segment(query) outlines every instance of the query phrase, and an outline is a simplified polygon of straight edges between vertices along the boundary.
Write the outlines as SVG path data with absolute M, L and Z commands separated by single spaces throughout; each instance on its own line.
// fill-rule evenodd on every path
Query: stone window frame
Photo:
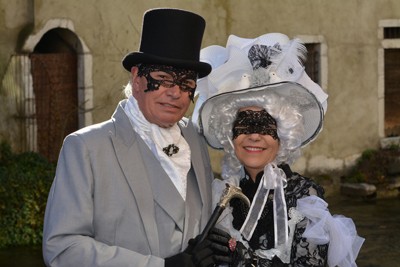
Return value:
M 383 147 L 387 146 L 388 143 L 393 144 L 393 143 L 398 144 L 400 143 L 400 137 L 387 138 L 385 135 L 385 90 L 384 83 L 385 85 L 384 75 L 385 63 L 384 59 L 384 55 L 385 49 L 400 49 L 400 38 L 389 38 L 385 39 L 384 36 L 385 28 L 392 27 L 400 27 L 400 19 L 386 19 L 384 20 L 380 20 L 378 30 L 377 36 L 379 41 L 381 45 L 378 49 L 378 106 L 378 127 L 379 136 L 381 139 L 381 146 Z
M 298 35 L 294 37 L 299 39 L 306 44 L 317 44 L 320 46 L 319 71 L 319 84 L 325 92 L 328 92 L 328 47 L 325 39 L 324 36 L 320 35 Z

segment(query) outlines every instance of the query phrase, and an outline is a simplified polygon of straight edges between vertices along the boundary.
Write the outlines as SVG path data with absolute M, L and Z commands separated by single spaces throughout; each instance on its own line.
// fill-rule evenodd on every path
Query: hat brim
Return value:
M 293 82 L 282 82 L 273 84 L 234 91 L 219 94 L 212 97 L 205 101 L 200 109 L 199 124 L 201 131 L 205 137 L 208 144 L 215 149 L 223 149 L 223 146 L 216 136 L 214 129 L 219 129 L 219 125 L 212 125 L 212 123 L 219 123 L 214 120 L 210 120 L 211 117 L 224 112 L 224 103 L 238 102 L 245 93 L 247 97 L 251 97 L 255 99 L 260 98 L 267 98 L 274 94 L 282 97 L 292 105 L 297 106 L 299 112 L 303 118 L 305 133 L 302 139 L 302 146 L 304 146 L 313 140 L 318 134 L 322 128 L 323 119 L 324 115 L 322 106 L 316 98 L 311 92 L 301 85 Z
M 199 79 L 208 75 L 211 71 L 211 65 L 207 63 L 199 61 L 193 61 L 167 58 L 145 53 L 139 52 L 133 52 L 126 55 L 122 61 L 122 64 L 126 70 L 130 72 L 132 67 L 138 64 L 144 63 L 147 64 L 155 64 L 168 65 L 180 68 L 192 70 L 198 72 Z

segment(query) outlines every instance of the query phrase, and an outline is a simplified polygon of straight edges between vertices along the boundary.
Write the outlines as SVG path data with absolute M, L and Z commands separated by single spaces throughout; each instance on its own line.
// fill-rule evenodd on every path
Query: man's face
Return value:
M 133 79 L 132 92 L 138 103 L 140 110 L 148 121 L 161 127 L 166 128 L 171 127 L 183 117 L 190 105 L 196 86 L 196 80 L 197 74 L 192 71 L 174 71 L 175 68 L 151 65 L 156 67 L 141 69 L 133 67 L 131 71 Z

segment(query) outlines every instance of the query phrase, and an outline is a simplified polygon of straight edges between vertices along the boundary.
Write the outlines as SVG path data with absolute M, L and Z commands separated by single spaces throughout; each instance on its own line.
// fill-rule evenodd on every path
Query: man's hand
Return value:
M 197 244 L 197 240 L 199 239 L 200 235 L 193 239 L 190 239 L 188 248 L 185 251 L 165 259 L 165 267 L 173 267 L 177 266 L 188 267 L 204 267 L 213 266 L 216 264 L 227 263 L 231 263 L 231 254 L 228 245 L 230 238 L 229 234 L 217 228 L 213 228 L 205 239 L 201 243 Z

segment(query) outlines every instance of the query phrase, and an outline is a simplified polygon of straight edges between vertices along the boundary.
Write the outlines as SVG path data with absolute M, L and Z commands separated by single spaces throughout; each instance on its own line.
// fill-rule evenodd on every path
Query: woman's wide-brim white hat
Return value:
M 300 84 L 293 82 L 281 82 L 272 84 L 233 91 L 218 94 L 206 100 L 200 108 L 199 121 L 200 129 L 210 146 L 217 149 L 223 149 L 223 146 L 217 136 L 220 126 L 221 121 L 213 118 L 221 115 L 225 110 L 224 105 L 233 101 L 240 102 L 244 95 L 253 99 L 272 98 L 278 96 L 281 100 L 286 101 L 292 106 L 296 107 L 297 111 L 302 115 L 303 119 L 305 133 L 302 139 L 302 146 L 304 146 L 313 140 L 322 129 L 324 113 L 322 106 L 313 93 L 312 93 Z M 242 107 L 248 106 L 244 102 Z

